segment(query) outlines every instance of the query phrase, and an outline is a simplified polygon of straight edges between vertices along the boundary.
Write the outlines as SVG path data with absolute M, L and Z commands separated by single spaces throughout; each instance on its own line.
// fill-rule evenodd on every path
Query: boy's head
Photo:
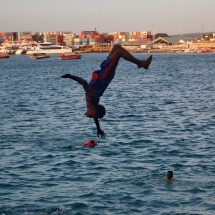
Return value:
M 97 106 L 97 110 L 98 118 L 101 119 L 102 119 L 106 113 L 106 110 L 104 106 L 103 105 L 99 105 Z
M 102 119 L 105 114 L 106 114 L 106 110 L 104 106 L 102 105 L 98 105 L 96 106 L 91 106 L 91 107 L 87 109 L 86 116 L 90 118 L 94 118 L 95 117 L 101 119 Z

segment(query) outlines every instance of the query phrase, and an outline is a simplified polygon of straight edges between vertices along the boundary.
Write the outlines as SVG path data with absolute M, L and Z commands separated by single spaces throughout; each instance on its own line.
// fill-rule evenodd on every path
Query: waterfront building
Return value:
M 17 40 L 20 41 L 33 41 L 32 37 L 32 33 L 30 32 L 18 32 L 18 36 Z
M 64 33 L 58 32 L 43 32 L 44 43 L 45 42 L 51 42 L 53 44 L 60 45 L 64 45 L 63 34 Z
M 177 36 L 160 37 L 159 37 L 152 42 L 153 45 L 173 45 L 180 44 L 191 43 L 195 41 L 193 39 L 188 37 L 180 36 L 177 35 Z
M 76 37 L 77 36 L 73 33 L 69 32 L 64 32 L 63 35 L 63 40 L 66 46 L 70 47 L 74 45 L 74 40 Z
M 153 47 L 156 48 L 163 48 L 171 46 L 174 46 L 188 48 L 191 43 L 192 45 L 192 43 L 197 41 L 192 38 L 186 37 L 178 35 L 174 36 L 172 36 L 160 37 L 156 38 L 152 43 Z
M 212 38 L 210 40 L 211 42 L 215 42 L 215 33 L 212 33 Z
M 17 40 L 18 36 L 18 33 L 16 32 L 1 32 L 0 35 L 0 43 L 6 41 L 13 41 Z

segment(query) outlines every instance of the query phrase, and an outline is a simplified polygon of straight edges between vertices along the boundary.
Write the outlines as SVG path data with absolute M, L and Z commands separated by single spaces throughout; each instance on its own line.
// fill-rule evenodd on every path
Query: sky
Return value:
M 0 32 L 23 32 L 27 31 L 36 32 L 65 31 L 69 31 L 78 34 L 84 30 L 96 30 L 101 33 L 112 32 L 150 31 L 154 34 L 157 33 L 166 33 L 169 35 L 202 32 L 215 32 L 215 0 L 0 0 Z

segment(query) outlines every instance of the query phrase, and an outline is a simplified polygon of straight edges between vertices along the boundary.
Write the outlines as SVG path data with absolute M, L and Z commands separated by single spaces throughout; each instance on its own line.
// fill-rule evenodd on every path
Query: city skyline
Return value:
M 23 32 L 27 31 L 36 32 L 63 31 L 70 31 L 79 34 L 83 30 L 96 30 L 101 33 L 106 32 L 114 32 L 147 31 L 151 31 L 152 34 L 159 33 L 166 33 L 170 35 L 179 34 L 184 34 L 198 32 L 211 32 L 215 31 L 213 21 L 215 17 L 214 11 L 215 5 L 215 0 L 205 0 L 204 2 L 200 0 L 184 0 L 172 2 L 168 0 L 157 0 L 151 2 L 139 0 L 129 1 L 124 2 L 117 0 L 113 1 L 113 0 L 106 1 L 100 0 L 91 0 L 90 3 L 86 4 L 82 1 L 63 0 L 59 2 L 55 0 L 43 0 L 34 1 L 20 0 L 16 2 L 0 0 L 2 10 L 0 14 L 0 32 Z

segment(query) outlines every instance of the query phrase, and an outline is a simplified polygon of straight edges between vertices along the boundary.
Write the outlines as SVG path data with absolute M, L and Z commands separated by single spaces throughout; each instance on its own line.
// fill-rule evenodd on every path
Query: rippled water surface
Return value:
M 150 69 L 146 71 L 137 68 L 134 64 L 121 60 L 115 77 L 100 102 L 106 106 L 107 114 L 101 122 L 101 126 L 107 135 L 106 139 L 97 138 L 94 124 L 92 120 L 85 117 L 85 100 L 83 88 L 73 81 L 59 77 L 66 73 L 71 73 L 89 80 L 91 76 L 91 72 L 97 69 L 107 54 L 84 54 L 81 60 L 67 61 L 59 61 L 55 55 L 48 59 L 33 61 L 24 56 L 12 56 L 8 59 L 0 59 L 0 193 L 0 215 L 26 214 L 28 215 L 47 214 L 149 214 L 163 215 L 172 214 L 193 214 L 212 215 L 215 211 L 215 54 L 170 54 L 155 54 Z M 177 180 L 173 184 L 162 181 L 168 170 L 174 171 L 174 176 Z M 99 142 L 95 148 L 83 148 L 83 142 L 94 138 Z M 136 57 L 144 59 L 149 55 L 136 53 Z

